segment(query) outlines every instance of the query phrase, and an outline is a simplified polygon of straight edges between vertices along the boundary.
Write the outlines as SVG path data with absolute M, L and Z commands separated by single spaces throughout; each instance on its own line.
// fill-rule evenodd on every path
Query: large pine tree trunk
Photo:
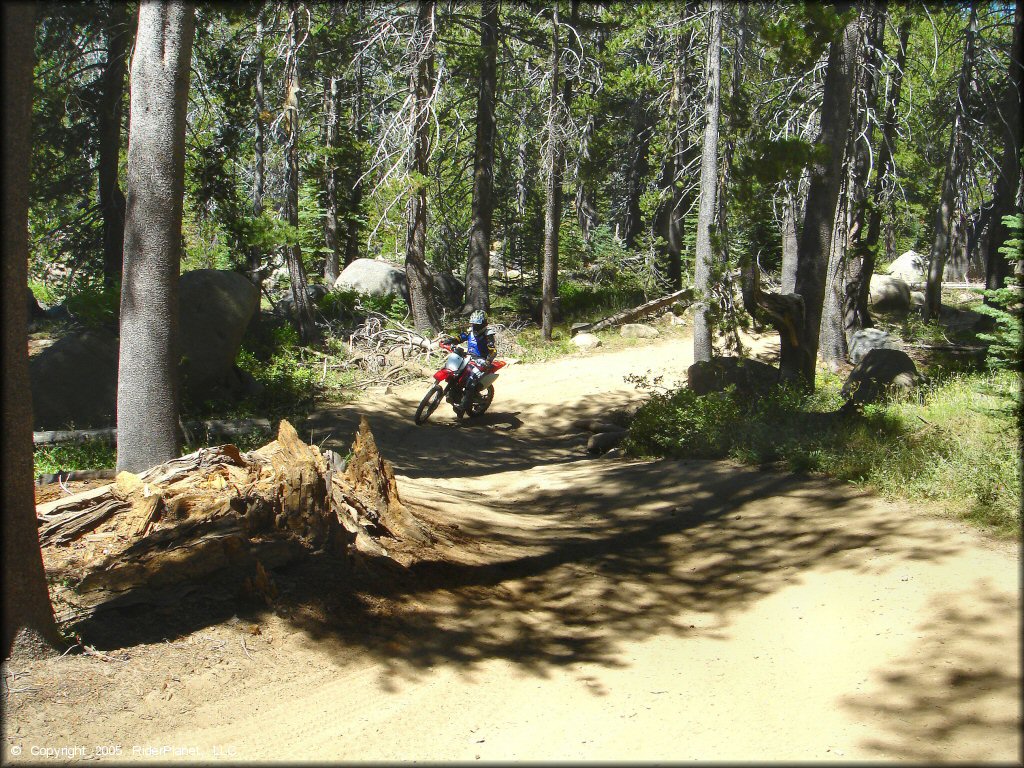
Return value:
M 433 0 L 426 0 L 417 4 L 418 13 L 413 34 L 414 66 L 410 78 L 410 88 L 413 99 L 413 143 L 410 172 L 413 178 L 413 188 L 409 203 L 406 257 L 405 261 L 409 292 L 410 308 L 415 328 L 422 333 L 432 333 L 441 326 L 436 310 L 432 281 L 426 267 L 427 185 L 429 169 L 430 106 L 435 83 L 434 58 L 436 32 Z
M 1015 267 L 999 250 L 1010 237 L 1010 231 L 1003 222 L 1003 217 L 1024 211 L 1024 178 L 1020 159 L 1022 127 L 1022 112 L 1024 108 L 1024 2 L 1017 0 L 1015 9 L 1007 94 L 1003 115 L 1003 134 L 1004 148 L 995 187 L 993 206 L 993 216 L 983 256 L 986 287 L 992 289 L 1002 288 Z
M 484 0 L 481 8 L 480 31 L 480 67 L 474 164 L 473 198 L 466 277 L 465 311 L 489 309 L 488 285 L 493 209 L 493 180 L 495 133 L 496 73 L 498 6 L 497 0 Z
M 32 423 L 25 302 L 27 288 L 29 180 L 29 166 L 24 160 L 31 155 L 33 47 L 25 42 L 34 39 L 35 4 L 11 3 L 2 8 L 2 78 L 5 104 L 3 112 L 2 258 L 3 374 L 3 419 L 0 488 L 3 541 L 3 659 L 9 656 L 16 637 L 27 632 L 26 642 L 34 635 L 45 644 L 57 645 L 58 639 L 40 551 L 34 506 Z
M 285 198 L 284 213 L 287 223 L 297 231 L 299 224 L 299 149 L 300 127 L 299 98 L 300 92 L 298 58 L 299 34 L 299 4 L 293 1 L 290 8 L 288 32 L 288 53 L 285 66 L 284 84 L 285 88 L 285 114 L 282 121 L 286 136 L 284 181 L 285 187 Z M 300 245 L 297 240 L 284 246 L 286 263 L 288 267 L 293 305 L 295 327 L 303 344 L 308 344 L 318 339 L 318 333 L 314 320 L 312 305 L 307 288 L 306 272 L 302 261 Z
M 120 347 L 117 394 L 117 469 L 139 471 L 177 456 L 182 442 L 179 427 L 178 332 L 177 286 L 180 268 L 184 177 L 186 116 L 195 15 L 191 4 L 142 3 L 139 9 L 139 21 L 131 74 L 131 106 L 127 174 L 127 209 L 124 250 L 124 271 L 120 309 Z
M 696 238 L 695 286 L 698 298 L 694 316 L 694 361 L 698 362 L 710 360 L 713 352 L 712 333 L 708 305 L 711 295 L 712 266 L 715 256 L 712 240 L 712 234 L 717 212 L 718 166 L 718 142 L 720 107 L 720 83 L 722 28 L 722 9 L 719 0 L 711 0 L 710 5 L 708 50 L 706 73 L 705 122 L 701 169 L 700 200 Z
M 254 73 L 254 123 L 253 190 L 252 209 L 254 219 L 260 219 L 263 213 L 263 201 L 265 193 L 265 141 L 266 131 L 264 116 L 266 108 L 264 94 L 265 65 L 263 48 L 264 32 L 262 17 L 257 15 L 256 24 Z M 250 280 L 261 290 L 264 276 L 263 259 L 263 250 L 257 243 L 249 246 L 248 261 L 248 269 Z
M 118 181 L 121 142 L 122 108 L 127 68 L 127 47 L 131 35 L 127 4 L 113 2 L 108 4 L 108 15 L 104 24 L 107 49 L 107 54 L 100 80 L 101 89 L 98 113 L 99 152 L 98 161 L 98 189 L 103 222 L 103 271 L 105 284 L 112 286 L 121 283 L 123 255 L 125 208 L 125 198 Z
M 839 37 L 831 43 L 824 85 L 820 132 L 815 147 L 824 151 L 824 159 L 815 160 L 810 167 L 807 202 L 803 227 L 799 243 L 795 292 L 803 299 L 803 317 L 791 358 L 780 359 L 780 371 L 785 378 L 799 378 L 808 389 L 814 388 L 818 343 L 828 264 L 843 178 L 843 165 L 850 129 L 855 65 L 860 34 L 860 16 L 846 24 Z
M 863 253 L 859 244 L 864 231 L 867 182 L 872 155 L 869 144 L 868 114 L 875 107 L 877 74 L 882 62 L 882 45 L 886 16 L 885 6 L 872 1 L 861 8 L 861 32 L 852 107 L 851 128 L 847 146 L 846 174 L 833 234 L 819 339 L 819 355 L 834 370 L 847 359 L 850 339 L 855 332 L 864 327 L 857 310 L 861 281 L 870 278 L 863 270 Z
M 960 178 L 968 162 L 968 150 L 965 122 L 967 118 L 966 109 L 969 100 L 974 70 L 978 22 L 976 2 L 971 2 L 970 15 L 965 35 L 965 44 L 958 84 L 946 164 L 939 201 L 934 220 L 934 237 L 929 257 L 923 316 L 926 321 L 938 318 L 941 306 L 941 288 L 944 270 L 950 247 L 953 219 L 961 202 Z
M 562 198 L 562 178 L 563 150 L 561 134 L 562 115 L 558 88 L 560 56 L 558 4 L 553 7 L 551 42 L 549 109 L 546 129 L 547 135 L 545 151 L 546 167 L 546 190 L 541 315 L 542 340 L 550 341 L 552 337 L 555 298 L 557 294 L 558 253 Z

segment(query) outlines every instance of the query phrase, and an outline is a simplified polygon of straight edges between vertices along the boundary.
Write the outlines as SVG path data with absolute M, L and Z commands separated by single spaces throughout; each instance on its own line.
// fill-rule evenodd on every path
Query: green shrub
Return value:
M 67 297 L 65 305 L 71 315 L 79 321 L 89 327 L 116 326 L 119 318 L 120 288 L 116 286 L 112 287 L 88 285 Z
M 76 470 L 114 468 L 116 460 L 116 450 L 114 444 L 106 441 L 93 440 L 88 442 L 38 446 L 34 452 L 34 471 L 36 475 Z
M 836 377 L 823 380 L 813 395 L 782 387 L 754 401 L 729 391 L 699 397 L 686 388 L 654 396 L 637 411 L 623 448 L 632 455 L 707 458 L 731 458 L 750 464 L 779 463 L 794 472 L 818 472 L 840 480 L 870 487 L 890 497 L 938 502 L 948 510 L 1004 535 L 1020 534 L 1021 471 L 1016 419 L 1020 406 L 1020 390 L 1014 374 L 1004 371 L 954 375 L 923 390 L 921 399 L 888 402 L 866 406 L 862 417 L 845 417 L 835 411 L 840 399 Z

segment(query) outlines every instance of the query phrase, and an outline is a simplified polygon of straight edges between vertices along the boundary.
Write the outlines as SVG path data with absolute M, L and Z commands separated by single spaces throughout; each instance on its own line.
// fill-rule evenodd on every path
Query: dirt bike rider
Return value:
M 454 406 L 457 413 L 461 414 L 467 412 L 478 387 L 479 380 L 487 366 L 492 362 L 496 355 L 496 345 L 493 330 L 488 330 L 486 313 L 482 310 L 474 310 L 470 316 L 470 329 L 450 339 L 449 343 L 455 344 L 463 341 L 467 342 L 467 352 L 471 359 L 479 366 L 471 370 L 460 406 Z

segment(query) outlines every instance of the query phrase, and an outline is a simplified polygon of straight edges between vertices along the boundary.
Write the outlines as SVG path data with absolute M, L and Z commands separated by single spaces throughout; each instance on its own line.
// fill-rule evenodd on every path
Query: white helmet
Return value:
M 471 325 L 476 326 L 485 326 L 487 323 L 486 313 L 482 310 L 474 310 L 470 316 L 469 320 Z

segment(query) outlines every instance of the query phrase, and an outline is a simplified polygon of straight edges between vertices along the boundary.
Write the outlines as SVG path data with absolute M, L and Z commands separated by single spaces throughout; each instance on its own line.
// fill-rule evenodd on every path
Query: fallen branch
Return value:
M 668 295 L 647 302 L 641 305 L 620 312 L 594 323 L 578 325 L 574 326 L 574 332 L 593 332 L 643 318 L 655 313 L 677 302 L 692 302 L 694 294 L 692 288 L 686 288 Z

